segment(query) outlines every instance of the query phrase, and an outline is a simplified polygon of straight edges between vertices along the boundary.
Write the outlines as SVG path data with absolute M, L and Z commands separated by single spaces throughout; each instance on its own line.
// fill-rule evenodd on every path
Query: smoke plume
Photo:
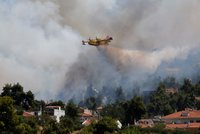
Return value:
M 113 36 L 114 40 L 109 47 L 100 46 L 97 50 L 92 49 L 83 53 L 77 62 L 73 64 L 69 72 L 67 72 L 67 76 L 66 91 L 65 89 L 66 96 L 77 94 L 76 92 L 86 90 L 87 86 L 91 84 L 96 88 L 100 90 L 105 86 L 112 87 L 122 86 L 126 90 L 130 90 L 134 88 L 134 83 L 138 82 L 142 83 L 149 79 L 149 76 L 155 75 L 162 76 L 173 75 L 177 77 L 180 76 L 186 76 L 191 73 L 186 73 L 186 69 L 193 68 L 189 71 L 194 70 L 194 66 L 185 66 L 190 60 L 192 53 L 199 48 L 199 43 L 200 41 L 198 37 L 200 31 L 198 23 L 200 17 L 199 10 L 200 2 L 195 0 L 190 1 L 184 0 L 185 1 L 177 0 L 172 2 L 165 0 L 161 1 L 149 0 L 151 1 L 139 0 L 118 2 L 113 0 L 105 3 L 105 1 L 94 2 L 89 0 L 83 3 L 79 0 L 72 2 L 61 2 L 61 13 L 64 17 L 63 23 L 70 25 L 79 31 L 84 37 L 95 37 L 95 36 L 108 34 Z M 196 57 L 192 64 L 196 65 L 198 61 L 198 56 L 194 56 Z M 66 8 L 68 4 L 71 8 Z M 178 63 L 174 62 L 176 61 L 181 61 Z M 72 81 L 68 82 L 70 78 Z M 73 92 L 75 94 L 69 94 Z M 83 13 L 80 14 L 81 10 Z
M 155 0 L 126 0 L 122 1 L 112 0 L 101 0 L 97 1 L 91 0 L 26 0 L 9 0 L 5 1 L 0 1 L 0 60 L 1 63 L 0 72 L 1 79 L 0 84 L 2 86 L 6 83 L 19 82 L 27 89 L 33 89 L 38 98 L 61 98 L 67 100 L 73 97 L 84 97 L 84 92 L 90 84 L 98 90 L 101 90 L 105 86 L 114 88 L 121 86 L 126 90 L 134 89 L 134 83 L 142 83 L 148 80 L 148 76 L 157 75 L 164 76 L 172 74 L 178 77 L 192 75 L 195 71 L 199 69 L 199 58 L 200 29 L 199 25 L 200 17 L 200 2 L 197 0 L 176 0 L 172 1 L 164 0 L 159 1 Z M 81 46 L 81 40 L 98 37 L 104 38 L 107 35 L 113 36 L 113 40 L 108 47 L 102 46 L 98 48 L 90 46 Z
M 8 0 L 6 1 L 0 1 L 0 64 L 1 62 L 0 71 L 0 86 L 3 87 L 7 83 L 14 83 L 18 82 L 27 90 L 31 90 L 35 93 L 36 97 L 44 99 L 54 99 L 59 92 L 62 88 L 65 82 L 65 74 L 71 64 L 76 60 L 77 56 L 80 51 L 79 42 L 81 38 L 80 34 L 76 32 L 69 26 L 62 26 L 60 23 L 61 16 L 59 14 L 59 6 L 54 3 L 49 1 L 43 2 L 39 1 L 23 0 Z

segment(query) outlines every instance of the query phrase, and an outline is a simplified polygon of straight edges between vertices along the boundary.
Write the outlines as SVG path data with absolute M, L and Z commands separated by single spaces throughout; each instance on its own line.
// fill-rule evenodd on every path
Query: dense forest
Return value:
M 109 133 L 131 133 L 135 134 L 144 133 L 188 133 L 180 130 L 173 131 L 171 130 L 166 130 L 162 124 L 158 125 L 153 128 L 144 129 L 134 126 L 135 121 L 137 121 L 142 118 L 152 118 L 155 116 L 163 116 L 187 108 L 196 109 L 200 109 L 200 102 L 197 98 L 200 94 L 200 82 L 193 83 L 190 79 L 184 79 L 182 83 L 177 82 L 174 77 L 168 77 L 159 82 L 156 89 L 147 93 L 149 94 L 144 94 L 138 91 L 133 91 L 132 94 L 126 94 L 122 87 L 110 90 L 105 87 L 102 91 L 97 93 L 93 90 L 91 85 L 88 87 L 87 94 L 83 100 L 77 103 L 75 103 L 72 99 L 65 104 L 62 100 L 49 101 L 48 103 L 43 100 L 36 100 L 34 94 L 30 91 L 25 92 L 23 88 L 19 83 L 15 84 L 7 84 L 3 87 L 0 99 L 0 129 L 1 133 L 15 133 L 13 134 L 40 133 L 46 134 L 53 133 L 59 133 L 57 134 L 70 133 L 76 131 L 79 133 L 94 133 L 101 134 L 106 132 Z M 90 125 L 85 127 L 81 125 L 79 111 L 79 107 L 87 108 L 95 111 L 98 107 L 102 107 L 102 111 L 100 113 L 101 118 L 98 122 L 94 122 Z M 60 124 L 58 123 L 47 115 L 44 113 L 44 107 L 50 105 L 54 105 L 61 106 L 65 111 L 65 116 L 61 118 Z M 42 115 L 28 118 L 23 117 L 23 111 L 30 111 L 33 110 L 42 110 Z M 123 126 L 121 130 L 117 128 L 116 120 L 119 120 Z M 105 95 L 109 92 L 112 92 L 114 99 Z M 168 89 L 174 89 L 173 92 L 168 92 Z M 104 102 L 105 97 L 107 97 L 107 103 Z

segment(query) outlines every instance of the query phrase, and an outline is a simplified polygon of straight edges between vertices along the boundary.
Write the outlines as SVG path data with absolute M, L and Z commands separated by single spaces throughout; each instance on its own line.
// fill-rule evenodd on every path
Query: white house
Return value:
M 61 106 L 47 106 L 45 109 L 46 114 L 48 114 L 49 115 L 59 123 L 60 121 L 60 117 L 65 116 L 65 111 L 61 109 Z
M 117 124 L 117 126 L 120 130 L 122 127 L 122 123 L 118 120 L 116 122 Z

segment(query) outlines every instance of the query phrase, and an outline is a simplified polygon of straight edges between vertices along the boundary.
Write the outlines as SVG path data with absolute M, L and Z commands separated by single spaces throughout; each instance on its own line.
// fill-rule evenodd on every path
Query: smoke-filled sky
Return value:
M 103 86 L 114 87 L 121 86 L 127 89 L 133 88 L 135 81 L 145 81 L 149 75 L 165 75 L 172 74 L 177 76 L 192 75 L 185 70 L 193 73 L 199 68 L 200 28 L 199 24 L 200 20 L 200 1 L 196 0 L 175 0 L 171 1 L 167 0 L 125 0 L 121 1 L 113 0 L 99 0 L 97 1 L 91 0 L 12 0 L 0 0 L 0 79 L 0 87 L 7 83 L 14 83 L 19 82 L 27 90 L 32 90 L 35 94 L 37 98 L 46 99 L 57 99 L 61 96 L 65 101 L 75 96 L 83 96 L 84 90 L 91 84 L 100 91 Z M 90 46 L 81 46 L 81 40 L 98 37 L 104 37 L 109 34 L 114 39 L 107 48 L 103 46 L 98 48 Z

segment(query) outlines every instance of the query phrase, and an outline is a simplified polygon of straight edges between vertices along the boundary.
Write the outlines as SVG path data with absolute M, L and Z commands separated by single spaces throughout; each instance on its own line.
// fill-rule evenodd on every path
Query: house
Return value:
M 197 110 L 189 109 L 188 108 L 182 111 L 176 112 L 166 116 L 162 117 L 162 122 L 163 120 L 166 124 L 166 128 L 173 129 L 179 128 L 188 129 L 196 129 L 200 128 L 200 110 Z
M 155 116 L 154 117 L 152 120 L 154 123 L 155 124 L 159 124 L 164 122 L 161 120 L 161 116 L 159 115 Z
M 99 107 L 95 110 L 97 111 L 90 110 L 86 108 L 80 108 L 79 111 L 80 119 L 82 123 L 83 126 L 87 126 L 91 124 L 93 123 L 91 122 L 98 122 L 100 119 L 100 112 L 102 109 L 102 107 Z M 120 129 L 122 128 L 122 125 L 120 121 L 118 120 L 116 120 L 117 127 Z
M 80 120 L 83 121 L 88 120 L 93 118 L 93 115 L 92 114 L 82 113 L 80 115 Z
M 82 123 L 83 126 L 87 126 L 91 124 L 93 123 L 91 122 L 95 122 L 99 121 L 95 118 L 89 118 L 91 119 L 87 119 L 84 121 Z
M 168 94 L 173 94 L 178 93 L 178 89 L 176 88 L 167 88 L 165 92 Z
M 118 120 L 116 121 L 118 129 L 121 129 L 122 127 L 122 123 Z
M 23 114 L 21 114 L 25 117 L 37 116 L 41 116 L 42 112 L 40 111 L 23 111 Z
M 22 117 L 33 117 L 34 116 L 34 112 L 32 112 L 24 111 L 22 115 L 24 116 Z
M 141 119 L 135 123 L 135 125 L 141 127 L 142 128 L 153 127 L 154 125 L 154 123 L 152 119 Z
M 82 122 L 82 125 L 87 126 L 91 124 L 93 120 L 91 119 L 86 119 L 86 120 Z
M 98 109 L 94 111 L 95 110 L 90 110 L 86 108 L 80 108 L 79 111 L 80 119 L 82 123 L 82 125 L 86 126 L 90 124 L 95 121 L 98 121 L 100 118 L 100 112 L 102 109 L 102 107 L 98 107 L 100 108 Z
M 200 96 L 194 98 L 198 101 L 200 101 Z
M 170 129 L 174 130 L 175 129 L 179 129 L 192 130 L 199 129 L 200 127 L 200 123 L 190 123 L 188 124 L 166 124 L 166 129 Z
M 87 126 L 91 124 L 92 122 L 97 121 L 99 120 L 91 113 L 93 112 L 87 109 L 83 109 L 85 110 L 81 113 L 80 114 L 80 119 L 82 123 L 82 125 Z
M 60 121 L 60 117 L 65 116 L 65 111 L 61 109 L 61 106 L 46 106 L 45 109 L 45 113 L 49 115 L 59 123 Z
M 79 111 L 81 112 L 79 113 L 81 122 L 83 122 L 82 125 L 88 125 L 89 121 L 90 123 L 93 121 L 90 121 L 94 119 L 94 117 L 91 110 L 82 108 L 81 107 Z
M 200 110 L 186 109 L 185 110 L 177 112 L 174 113 L 163 117 L 162 118 L 163 121 L 168 124 L 183 124 L 192 123 L 197 122 L 195 123 L 200 123 Z

